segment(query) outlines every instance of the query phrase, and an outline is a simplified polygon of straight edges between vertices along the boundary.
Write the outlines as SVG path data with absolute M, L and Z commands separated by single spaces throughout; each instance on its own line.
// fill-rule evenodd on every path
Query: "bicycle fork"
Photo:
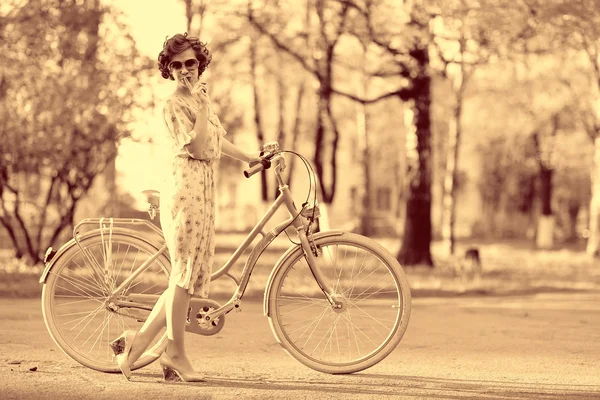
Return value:
M 342 304 L 333 297 L 334 292 L 321 271 L 319 267 L 317 248 L 310 241 L 303 227 L 298 229 L 298 234 L 305 257 L 312 274 L 321 290 L 333 308 L 339 309 L 342 308 Z

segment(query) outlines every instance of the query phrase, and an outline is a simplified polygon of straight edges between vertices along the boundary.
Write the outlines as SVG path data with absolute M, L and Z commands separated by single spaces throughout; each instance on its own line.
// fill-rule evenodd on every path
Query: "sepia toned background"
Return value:
M 1 0 L 0 5 L 0 346 L 0 394 L 8 399 L 149 397 L 165 392 L 171 398 L 291 398 L 545 398 L 600 398 L 600 309 L 600 1 L 591 0 Z M 73 228 L 85 218 L 138 218 L 160 226 L 159 218 L 150 219 L 145 190 L 161 190 L 169 160 L 161 106 L 175 87 L 158 73 L 157 58 L 165 38 L 184 32 L 201 37 L 214 56 L 203 78 L 231 141 L 252 152 L 271 140 L 308 158 L 315 171 L 321 230 L 342 229 L 368 235 L 389 250 L 402 264 L 412 294 L 412 312 L 405 336 L 389 358 L 363 373 L 344 375 L 317 374 L 284 354 L 271 334 L 262 306 L 265 284 L 276 261 L 292 243 L 282 234 L 261 255 L 244 296 L 244 312 L 227 315 L 228 327 L 213 338 L 186 334 L 186 347 L 197 370 L 207 374 L 207 384 L 163 384 L 157 362 L 135 373 L 133 385 L 118 374 L 105 374 L 83 367 L 60 351 L 43 321 L 52 304 L 40 307 L 44 255 L 49 246 L 58 249 L 73 237 Z M 223 265 L 278 194 L 270 172 L 244 179 L 244 165 L 224 156 L 219 165 L 215 269 Z M 297 207 L 306 201 L 311 186 L 308 172 L 299 158 L 287 155 L 287 176 Z M 219 278 L 211 284 L 211 300 L 230 297 L 233 283 Z M 102 312 L 112 314 L 112 299 L 103 299 Z M 238 277 L 244 257 L 230 271 Z
M 413 288 L 429 284 L 439 288 L 444 277 L 453 280 L 467 273 L 492 287 L 534 281 L 594 289 L 598 284 L 600 133 L 600 7 L 594 0 L 434 0 L 222 1 L 6 0 L 0 7 L 0 46 L 3 58 L 0 80 L 0 243 L 5 271 L 39 272 L 41 258 L 49 246 L 58 247 L 71 238 L 74 224 L 87 217 L 148 218 L 143 190 L 160 190 L 166 159 L 162 104 L 175 87 L 159 75 L 155 61 L 166 37 L 186 31 L 208 43 L 214 58 L 204 77 L 231 141 L 251 151 L 272 140 L 307 157 L 316 170 L 322 229 L 337 228 L 361 233 L 383 242 L 414 275 Z M 219 206 L 217 220 L 218 236 L 234 243 L 255 224 L 278 192 L 268 173 L 245 180 L 242 164 L 223 157 L 219 169 Z M 309 176 L 299 159 L 290 156 L 288 170 L 297 205 L 303 203 L 309 188 Z

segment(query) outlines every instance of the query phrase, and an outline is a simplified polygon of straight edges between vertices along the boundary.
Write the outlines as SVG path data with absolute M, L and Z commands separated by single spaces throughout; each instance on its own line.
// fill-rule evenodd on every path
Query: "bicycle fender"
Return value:
M 303 252 L 301 245 L 294 245 L 287 249 L 286 251 L 279 259 L 276 263 L 271 272 L 265 288 L 263 304 L 263 309 L 264 315 L 268 317 L 270 315 L 269 302 L 268 300 L 272 289 L 273 279 L 276 274 L 283 265 L 285 264 L 286 260 L 295 255 L 296 252 Z M 341 230 L 330 230 L 328 231 L 318 232 L 312 236 L 313 240 L 316 241 L 325 238 L 335 236 L 341 236 L 345 232 Z
M 51 258 L 45 262 L 45 268 L 39 280 L 39 283 L 44 284 L 56 260 L 58 260 L 64 253 L 77 244 L 74 238 L 73 238 L 61 246 Z M 161 247 L 156 247 L 157 244 L 152 242 L 145 238 L 139 235 L 139 233 L 130 229 L 117 227 L 112 229 L 113 234 L 120 234 L 137 238 L 142 240 L 158 249 Z M 91 237 L 100 235 L 101 229 L 97 228 L 89 231 L 81 235 L 79 239 L 80 242 Z M 110 228 L 106 228 L 104 230 L 106 231 Z

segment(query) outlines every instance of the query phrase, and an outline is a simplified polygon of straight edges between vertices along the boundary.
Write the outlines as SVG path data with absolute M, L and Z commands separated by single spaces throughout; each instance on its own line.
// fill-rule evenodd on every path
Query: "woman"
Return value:
M 168 344 L 160 360 L 165 380 L 180 380 L 188 382 L 204 381 L 195 371 L 185 353 L 184 334 L 190 297 L 195 293 L 201 297 L 207 297 L 208 293 L 214 250 L 215 183 L 214 178 L 216 163 L 222 154 L 250 163 L 259 159 L 237 148 L 224 137 L 226 133 L 213 109 L 205 86 L 198 80 L 211 61 L 211 53 L 198 38 L 188 37 L 187 33 L 176 35 L 165 41 L 158 57 L 158 66 L 163 78 L 177 81 L 175 91 L 166 102 L 164 109 L 164 117 L 171 145 L 172 156 L 171 175 L 161 193 L 161 224 L 170 255 L 172 267 L 168 289 L 162 294 L 139 332 L 128 331 L 111 343 L 121 370 L 128 380 L 131 375 L 131 366 L 143 353 L 155 337 L 166 324 Z

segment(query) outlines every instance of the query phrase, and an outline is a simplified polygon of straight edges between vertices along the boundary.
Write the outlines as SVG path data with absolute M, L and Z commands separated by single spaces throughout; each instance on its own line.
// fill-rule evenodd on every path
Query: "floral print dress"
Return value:
M 208 126 L 209 132 L 205 148 L 197 158 L 192 158 L 185 148 L 194 138 L 190 133 L 194 125 L 197 111 L 200 104 L 197 98 L 186 98 L 174 93 L 166 102 L 163 112 L 171 147 L 170 166 L 171 170 L 165 183 L 161 189 L 160 200 L 160 221 L 170 255 L 172 268 L 169 284 L 175 284 L 187 290 L 189 294 L 204 298 L 208 297 L 215 245 L 215 169 L 221 154 L 221 138 L 226 134 L 211 104 L 208 104 Z

